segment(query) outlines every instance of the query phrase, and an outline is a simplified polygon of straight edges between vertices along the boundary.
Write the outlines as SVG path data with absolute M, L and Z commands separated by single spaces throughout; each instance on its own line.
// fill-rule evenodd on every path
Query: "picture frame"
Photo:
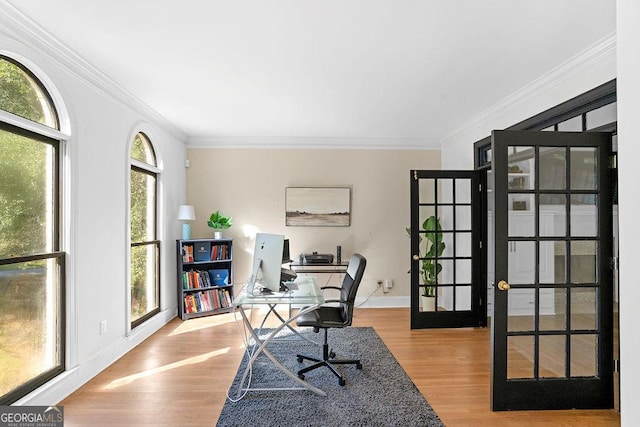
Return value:
M 350 226 L 351 204 L 351 187 L 285 187 L 285 226 L 312 226 L 341 227 Z

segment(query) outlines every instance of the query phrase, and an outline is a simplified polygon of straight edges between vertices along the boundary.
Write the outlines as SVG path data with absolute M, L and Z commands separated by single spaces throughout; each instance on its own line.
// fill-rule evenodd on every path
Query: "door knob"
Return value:
M 500 280 L 498 283 L 498 289 L 502 291 L 506 291 L 510 289 L 510 284 L 507 282 L 503 280 Z
M 413 260 L 417 261 L 419 260 L 419 256 L 417 255 L 413 255 Z

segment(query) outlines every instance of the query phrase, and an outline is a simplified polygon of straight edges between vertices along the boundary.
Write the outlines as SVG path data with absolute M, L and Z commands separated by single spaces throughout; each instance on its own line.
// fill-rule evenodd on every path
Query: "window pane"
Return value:
M 131 242 L 140 242 L 155 240 L 155 208 L 156 204 L 155 185 L 155 176 L 136 170 L 131 170 Z
M 566 148 L 562 147 L 540 147 L 539 151 L 540 179 L 539 188 L 543 190 L 562 190 L 566 189 Z
M 592 129 L 603 125 L 612 123 L 617 121 L 617 103 L 613 102 L 615 103 L 608 104 L 595 110 L 590 111 L 586 113 L 587 129 Z
M 137 246 L 131 247 L 131 320 L 132 322 L 151 312 L 159 307 L 158 289 L 157 280 L 157 258 L 158 254 L 157 245 L 155 243 L 146 245 Z
M 533 147 L 527 147 L 509 146 L 509 152 L 508 175 L 508 186 L 509 190 L 530 190 L 534 188 L 535 168 L 534 150 Z
M 575 190 L 596 190 L 597 182 L 596 183 L 597 163 L 597 153 L 596 148 L 589 147 L 583 148 L 572 147 L 570 150 L 571 160 L 571 170 L 570 189 Z
M 539 378 L 561 378 L 566 377 L 566 337 L 563 335 L 551 335 L 547 336 L 539 336 Z
M 143 133 L 138 133 L 134 139 L 131 152 L 131 156 L 132 158 L 154 166 L 156 165 L 156 161 L 154 151 L 152 146 L 147 137 Z
M 571 283 L 596 283 L 597 279 L 597 241 L 572 241 L 570 245 L 571 255 L 570 261 Z
M 456 295 L 455 310 L 458 311 L 466 311 L 471 310 L 471 286 L 455 286 Z
M 593 377 L 597 375 L 598 371 L 598 335 L 571 335 L 571 358 L 570 373 L 572 377 Z
M 580 194 L 578 195 L 572 194 L 570 198 L 571 205 L 570 218 L 571 236 L 590 237 L 596 237 L 598 232 L 598 216 L 597 195 L 593 194 Z
M 456 214 L 456 222 L 455 227 L 457 231 L 471 230 L 471 213 L 472 211 L 470 206 L 456 206 L 455 210 Z
M 509 241 L 508 264 L 509 278 L 509 282 L 513 284 L 531 284 L 535 283 L 536 273 L 536 245 L 534 241 Z M 515 294 L 513 290 L 508 294 Z
M 539 321 L 539 330 L 561 330 L 563 331 L 567 329 L 566 322 L 567 303 L 566 305 L 567 292 L 567 288 L 556 288 L 554 289 L 541 289 L 540 292 L 541 306 L 543 306 L 543 299 L 552 300 L 552 308 L 546 311 L 541 307 Z
M 534 358 L 534 338 L 531 336 L 509 336 L 507 339 L 507 379 L 522 378 L 533 378 L 534 376 L 533 364 Z
M 455 179 L 456 203 L 471 203 L 471 179 Z
M 55 110 L 49 98 L 40 83 L 29 73 L 5 57 L 0 56 L 0 109 L 44 125 L 58 129 L 58 122 Z
M 558 123 L 558 131 L 573 131 L 582 132 L 582 116 L 577 116 L 562 122 Z
M 60 286 L 57 261 L 53 259 L 7 265 L 0 267 L 0 396 L 6 394 L 14 389 L 59 365 L 61 361 L 60 346 L 62 325 L 58 320 L 61 309 L 59 295 Z
M 597 326 L 597 288 L 574 288 L 571 292 L 571 326 L 572 330 L 595 330 Z
M 437 199 L 438 203 L 453 203 L 453 180 L 451 179 L 441 178 L 437 180 Z
M 12 256 L 44 253 L 53 251 L 55 227 L 54 220 L 55 215 L 54 180 L 54 148 L 48 144 L 0 129 L 0 258 L 7 258 Z

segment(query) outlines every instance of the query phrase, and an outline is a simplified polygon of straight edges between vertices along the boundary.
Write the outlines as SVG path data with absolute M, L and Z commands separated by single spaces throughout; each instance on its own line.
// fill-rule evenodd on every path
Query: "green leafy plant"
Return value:
M 446 246 L 443 239 L 442 229 L 440 221 L 437 217 L 432 215 L 423 222 L 421 233 L 424 232 L 424 238 L 426 242 L 423 256 L 422 248 L 419 248 L 419 255 L 422 260 L 420 272 L 423 284 L 426 285 L 422 289 L 422 295 L 426 297 L 434 297 L 436 294 L 436 279 L 438 275 L 442 270 L 442 266 L 437 260 L 443 253 Z M 406 228 L 407 234 L 411 237 L 411 228 Z M 422 234 L 419 237 L 419 247 L 422 242 Z
M 232 218 L 227 216 L 222 215 L 219 210 L 214 213 L 212 213 L 207 224 L 210 227 L 216 230 L 227 229 L 231 227 L 232 223 Z

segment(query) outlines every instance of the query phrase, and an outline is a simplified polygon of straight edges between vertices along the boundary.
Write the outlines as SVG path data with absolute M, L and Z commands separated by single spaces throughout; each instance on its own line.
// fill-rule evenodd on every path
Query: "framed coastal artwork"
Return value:
M 350 226 L 351 192 L 351 188 L 347 187 L 285 187 L 285 224 L 288 226 Z

